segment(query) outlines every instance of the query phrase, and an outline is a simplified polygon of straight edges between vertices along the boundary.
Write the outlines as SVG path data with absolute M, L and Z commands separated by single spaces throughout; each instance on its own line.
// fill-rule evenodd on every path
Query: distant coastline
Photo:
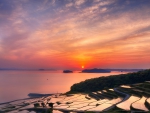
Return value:
M 82 73 L 82 72 L 83 71 L 83 73 L 86 73 L 87 72 L 88 74 L 88 70 L 89 70 L 89 74 L 90 72 L 90 70 L 91 70 L 91 73 L 102 73 L 104 72 L 99 70 L 99 72 L 95 72 L 98 70 L 94 70 L 96 71 L 90 69 L 84 69 L 84 70 L 81 71 L 79 70 L 74 71 L 70 70 L 62 70 L 58 69 L 60 70 L 56 69 L 47 69 L 43 68 L 35 69 L 26 69 L 12 68 L 0 68 L 0 71 L 48 71 L 53 72 L 57 72 L 61 73 L 59 72 L 68 73 L 78 73 L 78 72 Z M 107 70 L 107 72 L 111 72 L 109 71 L 113 72 L 111 71 L 125 72 L 135 72 L 144 70 L 146 69 L 112 69 L 106 68 L 101 70 Z M 96 69 L 98 68 L 93 68 Z
M 37 97 L 50 96 L 55 94 L 45 94 L 33 93 L 29 93 L 28 96 L 31 97 Z
M 58 71 L 55 69 L 46 69 L 42 68 L 38 69 L 21 69 L 15 68 L 17 69 L 13 68 L 0 68 L 0 71 Z
M 117 87 L 121 85 L 132 84 L 139 83 L 147 81 L 150 81 L 150 69 L 146 69 L 148 70 L 144 70 L 136 72 L 135 72 L 124 74 L 117 75 L 105 76 L 100 77 L 96 78 L 88 79 L 84 81 L 77 83 L 73 84 L 70 89 L 71 89 L 70 92 L 91 92 L 105 89 Z
M 104 69 L 99 69 L 95 68 L 93 69 L 86 69 L 82 70 L 82 73 L 110 73 L 112 71 Z

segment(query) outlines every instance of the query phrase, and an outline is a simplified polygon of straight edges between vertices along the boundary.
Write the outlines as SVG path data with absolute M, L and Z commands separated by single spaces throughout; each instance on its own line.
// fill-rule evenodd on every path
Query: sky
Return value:
M 86 68 L 133 68 L 150 68 L 150 0 L 0 0 L 0 68 L 9 68 L 32 69 L 44 68 L 51 69 L 72 69 L 76 70 L 81 69 L 82 65 Z

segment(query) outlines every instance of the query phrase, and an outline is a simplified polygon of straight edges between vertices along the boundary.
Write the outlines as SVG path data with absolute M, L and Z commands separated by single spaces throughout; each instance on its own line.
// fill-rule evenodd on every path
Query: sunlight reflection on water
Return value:
M 44 94 L 53 93 L 63 93 L 69 91 L 71 86 L 75 83 L 77 83 L 83 81 L 87 79 L 103 76 L 107 76 L 112 75 L 122 74 L 122 72 L 103 73 L 52 73 L 49 71 L 0 71 L 0 93 L 1 91 L 0 98 L 0 102 L 6 102 L 12 100 L 23 98 L 26 98 L 29 93 L 40 93 Z
M 125 110 L 130 110 L 130 105 L 134 102 L 140 99 L 140 98 L 135 96 L 131 96 L 129 99 L 117 105 L 117 107 L 121 108 Z

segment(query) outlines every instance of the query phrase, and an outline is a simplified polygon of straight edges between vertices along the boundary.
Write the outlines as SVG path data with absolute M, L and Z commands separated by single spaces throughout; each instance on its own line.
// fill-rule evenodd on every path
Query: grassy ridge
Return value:
M 70 92 L 91 92 L 105 89 L 117 87 L 121 85 L 131 84 L 140 83 L 146 81 L 150 81 L 150 69 L 146 69 L 148 70 L 145 70 L 137 72 L 125 74 L 115 75 L 108 76 L 106 77 L 102 77 L 90 79 L 84 81 L 79 83 L 77 83 L 71 86 L 71 88 Z

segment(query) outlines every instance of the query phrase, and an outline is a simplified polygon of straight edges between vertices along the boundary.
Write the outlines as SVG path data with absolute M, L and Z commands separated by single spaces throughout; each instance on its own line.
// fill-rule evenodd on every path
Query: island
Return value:
M 104 69 L 92 68 L 94 69 L 86 69 L 82 70 L 82 73 L 110 73 L 112 71 Z
M 69 70 L 63 70 L 63 73 L 73 73 L 73 71 Z

